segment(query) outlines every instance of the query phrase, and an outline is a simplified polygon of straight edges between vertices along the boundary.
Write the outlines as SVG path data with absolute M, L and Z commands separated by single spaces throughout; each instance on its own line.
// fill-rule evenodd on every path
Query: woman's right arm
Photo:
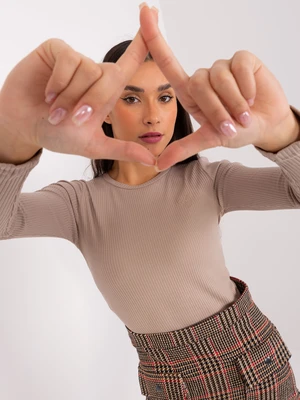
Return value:
M 81 205 L 84 197 L 89 195 L 87 184 L 84 180 L 65 181 L 63 180 L 50 184 L 43 188 L 32 193 L 21 193 L 24 182 L 32 169 L 37 165 L 42 153 L 42 148 L 29 160 L 19 165 L 7 163 L 0 163 L 0 240 L 5 240 L 17 238 L 38 237 L 55 237 L 68 240 L 79 248 L 79 235 L 82 217 Z
M 78 246 L 81 218 L 80 199 L 88 192 L 84 181 L 59 181 L 33 193 L 21 193 L 22 186 L 31 170 L 38 162 L 44 148 L 54 152 L 79 155 L 92 159 L 108 159 L 139 162 L 155 165 L 157 160 L 148 149 L 136 143 L 118 140 L 106 136 L 102 128 L 103 121 L 112 109 L 122 93 L 126 84 L 145 60 L 148 50 L 139 30 L 129 47 L 116 63 L 97 63 L 75 51 L 66 43 L 59 39 L 48 39 L 16 65 L 7 77 L 0 92 L 0 240 L 15 238 L 47 236 L 65 238 Z M 82 125 L 76 126 L 71 117 L 83 105 L 89 105 L 93 111 L 91 118 Z M 48 120 L 49 115 L 58 107 L 66 110 L 65 118 L 55 125 Z M 53 91 L 57 96 L 49 103 L 44 100 Z
M 102 124 L 121 95 L 128 81 L 144 61 L 147 54 L 147 49 L 139 31 L 126 51 L 116 63 L 97 63 L 72 49 L 67 43 L 59 39 L 50 39 L 45 41 L 16 65 L 7 77 L 0 92 L 0 161 L 19 164 L 31 158 L 39 149 L 44 148 L 54 152 L 78 155 L 93 159 L 108 159 L 139 162 L 155 165 L 156 159 L 148 149 L 138 143 L 119 140 L 106 136 L 102 128 Z M 84 106 L 91 110 L 90 118 L 81 125 L 76 124 L 72 116 Z M 64 110 L 64 119 L 57 121 L 49 120 L 49 116 L 57 109 Z M 46 102 L 46 97 L 52 93 L 56 94 L 53 99 Z

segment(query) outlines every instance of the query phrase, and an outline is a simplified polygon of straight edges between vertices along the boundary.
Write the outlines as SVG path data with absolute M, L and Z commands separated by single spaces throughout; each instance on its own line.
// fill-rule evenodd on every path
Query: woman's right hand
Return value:
M 126 51 L 116 63 L 102 63 L 98 64 L 81 54 L 73 50 L 70 46 L 60 39 L 50 39 L 44 42 L 17 64 L 8 76 L 0 92 L 0 127 L 4 126 L 5 132 L 11 136 L 14 143 L 34 149 L 45 148 L 51 151 L 61 153 L 79 155 L 92 159 L 107 159 L 140 162 L 155 165 L 156 159 L 151 152 L 141 145 L 130 141 L 123 141 L 106 136 L 102 128 L 102 123 L 114 106 L 128 82 L 145 59 L 148 50 L 139 31 Z M 92 106 L 93 112 L 89 120 L 78 126 L 72 121 L 72 116 L 84 105 Z M 67 113 L 64 119 L 55 126 L 48 121 L 49 114 L 57 108 L 64 108 Z M 45 97 L 52 92 L 56 93 L 57 97 L 50 104 L 45 103 Z

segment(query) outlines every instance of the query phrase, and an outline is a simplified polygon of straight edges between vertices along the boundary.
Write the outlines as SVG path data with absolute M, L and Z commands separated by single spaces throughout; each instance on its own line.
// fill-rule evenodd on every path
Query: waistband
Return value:
M 253 304 L 253 300 L 248 286 L 245 282 L 238 278 L 230 276 L 230 278 L 236 285 L 241 294 L 241 295 L 234 303 L 224 310 L 216 314 L 206 318 L 190 326 L 169 332 L 149 333 L 137 333 L 132 331 L 125 325 L 132 344 L 135 347 L 160 348 L 169 348 L 181 346 L 192 342 L 199 341 L 216 333 L 224 331 L 234 324 L 245 315 Z

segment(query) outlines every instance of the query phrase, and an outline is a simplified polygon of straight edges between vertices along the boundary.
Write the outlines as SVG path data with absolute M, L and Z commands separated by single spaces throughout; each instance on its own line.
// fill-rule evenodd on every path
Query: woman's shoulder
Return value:
M 185 164 L 176 165 L 177 173 L 185 174 L 185 178 L 191 177 L 189 178 L 195 177 L 199 178 L 208 177 L 213 181 L 214 181 L 220 167 L 224 167 L 232 163 L 225 159 L 220 160 L 216 161 L 210 161 L 207 156 L 202 155 L 198 155 L 197 159 Z

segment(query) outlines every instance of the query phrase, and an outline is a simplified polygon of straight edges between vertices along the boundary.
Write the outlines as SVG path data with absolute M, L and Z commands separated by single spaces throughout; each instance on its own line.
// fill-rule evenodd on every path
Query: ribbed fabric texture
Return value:
M 43 151 L 38 151 L 34 157 L 20 165 L 0 163 L 0 240 L 27 237 L 59 237 L 72 242 L 83 254 L 97 286 L 113 312 L 133 331 L 139 333 L 151 333 L 175 330 L 193 324 L 226 308 L 234 302 L 240 295 L 226 268 L 220 237 L 219 222 L 224 213 L 239 210 L 300 209 L 300 140 L 274 154 L 255 148 L 264 156 L 275 162 L 277 166 L 265 168 L 254 168 L 245 166 L 240 163 L 223 160 L 211 163 L 204 157 L 185 165 L 174 166 L 162 172 L 144 184 L 132 186 L 115 181 L 107 174 L 92 180 L 57 181 L 33 193 L 21 193 L 23 184 L 29 173 L 38 163 Z

